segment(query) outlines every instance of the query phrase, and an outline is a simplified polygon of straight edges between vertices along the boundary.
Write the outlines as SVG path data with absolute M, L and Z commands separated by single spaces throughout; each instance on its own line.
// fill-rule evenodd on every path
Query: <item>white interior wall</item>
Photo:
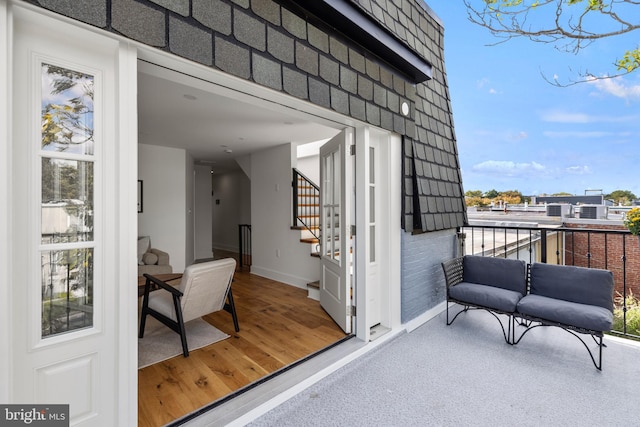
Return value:
M 242 157 L 236 158 L 236 162 L 244 172 L 246 176 L 247 176 L 250 181 L 251 177 L 251 156 L 250 154 Z
M 185 266 L 192 264 L 195 260 L 195 234 L 196 236 L 195 222 L 195 163 L 193 158 L 190 153 L 185 152 L 184 166 L 185 170 L 185 205 L 184 207 L 186 212 L 185 217 Z
M 194 214 L 195 227 L 194 235 L 195 241 L 195 259 L 207 259 L 213 257 L 213 241 L 212 243 L 213 229 L 212 176 L 210 166 L 195 165 L 195 216 Z
M 186 245 L 187 240 L 186 236 L 187 222 L 185 211 L 187 205 L 186 194 L 186 173 L 187 155 L 184 150 L 143 144 L 139 144 L 138 151 L 138 179 L 143 180 L 143 212 L 138 214 L 138 235 L 143 236 L 150 236 L 153 247 L 160 249 L 169 253 L 172 267 L 174 272 L 182 272 L 185 268 L 187 256 Z
M 319 152 L 318 154 L 298 158 L 296 168 L 314 183 L 319 186 L 319 174 L 320 170 L 319 165 Z
M 300 242 L 300 231 L 291 230 L 292 212 L 291 167 L 297 155 L 294 147 L 290 143 L 252 154 L 251 169 L 251 204 L 254 208 L 251 215 L 252 233 L 252 264 L 251 271 L 256 274 L 296 286 L 304 288 L 307 283 L 318 280 L 320 270 L 319 259 L 310 256 L 310 246 Z
M 238 170 L 223 174 L 217 174 L 213 176 L 213 195 L 212 199 L 213 221 L 213 241 L 212 246 L 214 249 L 221 249 L 236 252 L 238 251 L 238 224 L 251 224 L 251 183 L 245 172 Z

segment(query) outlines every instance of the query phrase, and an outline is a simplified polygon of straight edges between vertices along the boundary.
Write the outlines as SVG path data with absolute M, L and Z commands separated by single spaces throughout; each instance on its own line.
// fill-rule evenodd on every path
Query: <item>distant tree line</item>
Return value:
M 530 197 L 525 197 L 520 191 L 514 190 L 508 190 L 499 192 L 493 189 L 483 193 L 481 190 L 472 190 L 465 192 L 465 199 L 467 206 L 490 206 L 491 204 L 498 205 L 506 203 L 509 204 L 519 204 L 530 201 Z
M 478 190 L 470 190 L 465 192 L 465 199 L 467 206 L 480 206 L 480 207 L 493 205 L 508 204 L 519 204 L 531 202 L 531 196 L 524 196 L 519 190 L 513 190 L 499 191 L 492 189 L 485 192 Z M 633 201 L 637 199 L 636 195 L 630 191 L 626 190 L 616 190 L 612 192 L 604 195 L 604 199 L 613 201 L 616 205 L 620 204 L 626 206 L 631 205 Z M 549 196 L 573 196 L 573 194 L 564 192 L 550 194 Z M 547 194 L 541 194 L 541 196 L 547 196 Z

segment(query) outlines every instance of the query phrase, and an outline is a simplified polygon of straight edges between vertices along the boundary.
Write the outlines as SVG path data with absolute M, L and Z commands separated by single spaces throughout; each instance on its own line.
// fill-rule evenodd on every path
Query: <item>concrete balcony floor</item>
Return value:
M 500 327 L 491 315 L 483 311 L 474 310 L 460 316 L 450 327 L 445 325 L 445 312 L 410 333 L 403 334 L 352 362 L 251 423 L 252 426 L 478 426 L 627 426 L 637 423 L 637 395 L 640 384 L 640 344 L 620 338 L 605 336 L 606 347 L 603 351 L 603 371 L 597 371 L 584 346 L 577 338 L 558 328 L 537 328 L 529 332 L 517 346 L 510 346 L 504 341 Z M 595 342 L 588 336 L 583 336 L 592 349 L 596 348 Z

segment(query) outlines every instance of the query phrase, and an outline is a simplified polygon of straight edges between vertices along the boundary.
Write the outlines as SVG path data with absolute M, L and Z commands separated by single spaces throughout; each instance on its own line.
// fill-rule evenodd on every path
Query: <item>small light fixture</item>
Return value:
M 409 112 L 410 111 L 409 106 L 407 102 L 403 102 L 401 106 L 401 111 L 404 116 L 408 116 Z

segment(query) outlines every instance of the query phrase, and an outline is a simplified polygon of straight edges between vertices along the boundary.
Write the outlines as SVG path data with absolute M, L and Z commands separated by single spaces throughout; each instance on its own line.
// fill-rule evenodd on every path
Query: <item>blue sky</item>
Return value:
M 640 34 L 600 40 L 577 55 L 557 51 L 552 45 L 535 43 L 526 39 L 513 40 L 494 46 L 487 46 L 498 41 L 487 30 L 470 22 L 462 0 L 426 0 L 427 4 L 435 11 L 445 25 L 445 58 L 464 186 L 465 190 L 518 190 L 527 195 L 567 192 L 580 195 L 587 190 L 602 189 L 605 194 L 618 189 L 633 191 L 640 198 L 640 70 L 622 78 L 580 84 L 562 88 L 552 86 L 543 79 L 542 74 L 551 79 L 556 76 L 563 82 L 577 78 L 577 71 L 586 69 L 597 75 L 614 72 L 613 63 L 625 49 L 635 48 L 640 42 Z M 482 0 L 472 0 L 480 6 Z

